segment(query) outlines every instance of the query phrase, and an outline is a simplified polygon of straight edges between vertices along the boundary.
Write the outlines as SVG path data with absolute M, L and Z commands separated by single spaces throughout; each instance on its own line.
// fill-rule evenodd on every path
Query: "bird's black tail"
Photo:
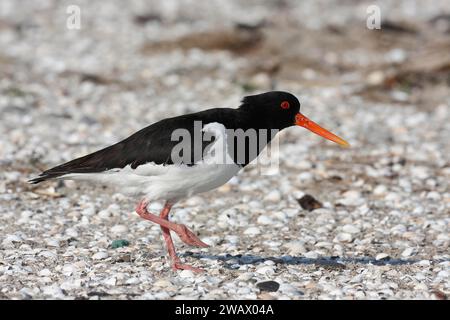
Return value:
M 65 174 L 66 173 L 47 173 L 47 171 L 46 171 L 42 173 L 37 177 L 29 180 L 27 181 L 32 184 L 37 184 L 47 180 L 59 177 Z
M 120 142 L 90 154 L 75 159 L 42 172 L 38 177 L 28 180 L 32 184 L 37 184 L 47 180 L 56 178 L 73 173 L 90 173 L 101 172 L 115 167 L 114 164 L 115 159 L 120 161 L 123 154 L 129 154 L 129 152 L 123 150 L 123 146 Z M 119 162 L 119 167 L 124 167 L 127 163 L 127 159 L 126 157 L 122 159 L 123 165 Z

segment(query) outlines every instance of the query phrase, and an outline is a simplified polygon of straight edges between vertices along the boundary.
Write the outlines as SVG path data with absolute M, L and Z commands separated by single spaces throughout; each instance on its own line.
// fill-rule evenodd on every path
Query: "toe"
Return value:
M 186 264 L 178 263 L 174 263 L 172 267 L 173 267 L 174 270 L 188 270 L 192 271 L 196 273 L 201 273 L 205 271 L 206 270 L 200 269 L 202 268 L 197 268 Z

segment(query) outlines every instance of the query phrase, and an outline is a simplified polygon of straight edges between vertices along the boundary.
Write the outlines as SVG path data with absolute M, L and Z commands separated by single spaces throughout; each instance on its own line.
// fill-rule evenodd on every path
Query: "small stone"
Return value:
M 76 229 L 74 228 L 69 228 L 65 230 L 66 235 L 67 235 L 73 238 L 77 238 L 78 237 L 78 233 Z
M 359 231 L 361 230 L 353 225 L 351 225 L 347 224 L 342 227 L 342 230 L 347 233 L 354 234 L 361 232 Z
M 263 281 L 265 282 L 260 282 L 255 285 L 262 291 L 271 292 L 275 292 L 279 289 L 280 285 L 278 282 L 274 281 Z
M 384 73 L 381 71 L 377 70 L 370 73 L 367 77 L 367 82 L 368 84 L 373 86 L 381 84 L 384 81 L 385 77 Z
M 126 284 L 131 285 L 135 285 L 140 283 L 141 282 L 138 278 L 134 277 L 132 278 L 130 278 L 126 280 Z
M 378 254 L 377 254 L 375 258 L 377 261 L 384 260 L 388 260 L 390 258 L 388 254 L 386 253 L 380 253 Z
M 47 246 L 52 247 L 59 247 L 60 245 L 59 241 L 55 239 L 46 239 L 46 241 L 45 241 Z
M 107 252 L 102 251 L 100 252 L 95 253 L 92 257 L 93 260 L 102 260 L 108 258 L 108 256 L 109 256 Z
M 2 242 L 2 246 L 9 248 L 10 248 L 14 247 L 16 243 L 20 243 L 22 241 L 19 236 L 13 235 L 7 235 L 3 241 Z
M 353 241 L 353 236 L 349 233 L 345 232 L 341 232 L 343 233 L 340 233 L 334 238 L 333 242 L 340 242 L 349 243 Z
M 183 271 L 179 272 L 179 276 L 182 278 L 192 278 L 194 277 L 194 273 L 190 270 L 181 270 Z
M 391 97 L 395 100 L 401 102 L 409 101 L 408 100 L 409 94 L 406 92 L 398 90 L 395 90 L 391 91 Z
M 435 201 L 439 201 L 441 200 L 441 196 L 438 192 L 432 191 L 427 194 L 427 199 L 433 200 Z
M 361 193 L 358 191 L 354 190 L 350 190 L 341 195 L 343 196 L 343 199 L 338 200 L 338 203 L 343 205 L 346 206 L 358 206 L 364 203 L 364 199 L 361 197 Z
M 77 279 L 73 280 L 67 280 L 63 282 L 60 286 L 61 289 L 66 291 L 71 290 L 73 290 L 81 287 L 81 279 Z
M 43 250 L 45 251 L 41 251 L 38 255 L 38 256 L 43 257 L 50 259 L 53 259 L 57 257 L 56 253 L 52 251 Z
M 51 275 L 52 274 L 50 270 L 46 268 L 47 269 L 41 269 L 43 270 L 39 271 L 38 275 L 42 277 L 47 277 Z
M 431 264 L 429 260 L 422 260 L 420 261 L 416 264 L 423 266 L 430 266 L 430 264 Z
M 91 216 L 95 215 L 96 212 L 94 207 L 88 207 L 84 209 L 83 209 L 81 213 L 84 216 Z
M 253 276 L 253 274 L 249 272 L 245 272 L 247 273 L 244 273 L 240 275 L 239 275 L 237 279 L 239 280 L 246 281 L 250 280 Z
M 160 279 L 153 283 L 154 287 L 168 287 L 172 286 L 172 283 L 169 281 L 164 279 Z
M 275 273 L 274 268 L 275 267 L 264 265 L 258 268 L 257 268 L 256 272 L 265 275 L 270 275 Z
M 402 252 L 401 256 L 402 254 L 402 257 L 409 257 L 413 255 L 414 253 L 415 255 L 415 249 L 413 248 L 407 248 Z
M 284 246 L 289 249 L 287 253 L 294 256 L 297 255 L 302 254 L 306 252 L 303 242 L 299 241 L 293 241 L 286 243 Z
M 6 236 L 3 241 L 6 243 L 6 242 L 13 243 L 15 242 L 18 243 L 22 242 L 21 236 L 20 238 L 18 235 L 14 234 L 10 234 Z
M 280 292 L 284 293 L 284 294 L 300 296 L 305 294 L 294 286 L 290 284 L 286 283 L 282 283 L 279 288 Z
M 257 222 L 259 224 L 265 225 L 269 225 L 273 223 L 273 221 L 270 217 L 263 215 L 262 215 L 258 217 Z
M 41 289 L 44 295 L 54 298 L 56 297 L 60 297 L 64 296 L 64 295 L 59 285 L 55 284 L 54 285 L 43 287 Z
M 128 198 L 123 194 L 119 193 L 116 193 L 112 195 L 112 199 L 116 202 L 119 202 L 124 201 Z
M 110 230 L 112 233 L 117 234 L 122 234 L 127 232 L 128 230 L 128 228 L 124 225 L 117 225 L 113 226 Z
M 297 200 L 301 207 L 305 210 L 312 211 L 316 209 L 322 208 L 322 203 L 318 201 L 313 197 L 310 195 L 307 194 Z
M 118 257 L 117 256 L 116 262 L 131 262 L 132 258 L 130 254 L 126 254 L 122 255 Z
M 279 202 L 281 199 L 281 193 L 277 190 L 273 190 L 267 194 L 264 198 L 265 201 L 275 202 Z
M 108 218 L 112 217 L 112 213 L 107 209 L 106 209 L 99 211 L 98 216 L 99 218 L 104 219 L 110 219 Z
M 387 187 L 384 185 L 377 185 L 373 191 L 373 194 L 376 195 L 382 195 L 386 194 L 387 190 Z
M 69 276 L 71 275 L 79 269 L 75 266 L 70 264 L 65 264 L 67 265 L 64 265 L 62 269 L 62 273 L 67 276 Z
M 304 256 L 309 259 L 316 259 L 320 256 L 319 255 L 317 252 L 313 251 L 309 251 L 305 253 Z
M 124 239 L 118 239 L 120 240 L 116 240 L 112 241 L 111 246 L 111 248 L 115 249 L 118 248 L 129 246 L 130 242 Z
M 424 180 L 429 177 L 430 173 L 428 168 L 423 166 L 413 166 L 409 169 L 411 170 L 411 174 L 412 176 L 422 180 Z
M 110 286 L 114 286 L 116 285 L 116 281 L 117 281 L 116 277 L 111 277 L 106 279 L 102 282 L 106 285 Z
M 244 231 L 245 236 L 246 235 L 253 236 L 259 235 L 261 232 L 259 228 L 255 227 L 250 227 L 248 228 Z

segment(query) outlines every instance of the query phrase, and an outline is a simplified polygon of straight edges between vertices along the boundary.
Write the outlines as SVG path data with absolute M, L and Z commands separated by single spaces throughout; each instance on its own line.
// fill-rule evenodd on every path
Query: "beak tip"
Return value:
M 344 141 L 345 142 L 341 144 L 342 147 L 347 149 L 348 148 L 352 147 L 351 146 L 348 142 Z

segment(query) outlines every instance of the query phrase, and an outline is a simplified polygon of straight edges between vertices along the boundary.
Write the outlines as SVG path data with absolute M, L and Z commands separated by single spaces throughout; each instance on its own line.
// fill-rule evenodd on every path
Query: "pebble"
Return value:
M 258 217 L 257 222 L 259 224 L 265 225 L 269 225 L 273 223 L 273 221 L 270 217 L 263 215 L 262 215 Z
M 244 231 L 245 236 L 246 235 L 253 236 L 259 235 L 261 232 L 259 228 L 255 227 L 250 227 L 248 228 Z
M 93 260 L 102 260 L 108 258 L 108 256 L 109 256 L 107 252 L 102 251 L 100 252 L 95 253 L 92 257 Z
M 388 189 L 387 188 L 385 185 L 377 185 L 373 191 L 373 194 L 376 195 L 385 195 Z
M 111 246 L 111 248 L 115 249 L 118 248 L 129 246 L 130 242 L 124 239 L 118 239 L 120 240 L 116 240 L 112 241 Z
M 179 276 L 182 278 L 194 278 L 194 273 L 190 270 L 183 270 L 179 272 Z
M 313 197 L 310 195 L 307 194 L 302 197 L 298 199 L 297 200 L 300 205 L 302 208 L 302 209 L 310 211 L 317 209 L 322 208 L 322 203 L 318 201 Z
M 247 272 L 246 273 L 240 274 L 237 279 L 239 280 L 246 281 L 251 280 L 249 279 L 253 278 L 253 273 Z
M 38 275 L 42 277 L 47 277 L 52 275 L 52 273 L 49 269 L 45 268 L 47 269 L 41 269 L 43 270 L 39 271 Z
M 407 248 L 401 253 L 402 257 L 409 257 L 415 254 L 416 250 L 413 248 Z
M 265 282 L 260 282 L 255 285 L 262 291 L 271 292 L 275 292 L 279 289 L 280 285 L 278 282 L 274 281 L 263 281 Z
M 381 260 L 385 260 L 389 259 L 389 255 L 386 253 L 380 253 L 378 254 L 377 254 L 375 258 L 377 261 Z
M 67 236 L 74 238 L 77 238 L 79 234 L 78 235 L 78 231 L 74 228 L 67 228 L 65 232 Z
M 45 251 L 41 251 L 38 255 L 38 256 L 50 259 L 54 259 L 58 257 L 57 256 L 55 252 L 51 251 L 43 250 Z
M 309 259 L 316 259 L 320 256 L 319 255 L 316 251 L 309 251 L 305 253 L 304 256 Z
M 429 170 L 427 167 L 421 166 L 412 166 L 410 169 L 411 174 L 412 176 L 421 180 L 424 180 L 428 178 L 429 176 Z
M 265 275 L 271 275 L 275 273 L 275 270 L 273 266 L 269 266 L 266 265 L 259 267 L 256 270 L 257 273 Z
M 342 227 L 342 230 L 347 233 L 354 234 L 356 234 L 360 232 L 360 229 L 353 225 L 347 224 Z
M 139 278 L 134 277 L 132 278 L 127 279 L 125 283 L 128 285 L 136 285 L 142 282 L 139 279 Z
M 54 239 L 46 239 L 46 245 L 52 247 L 58 247 L 60 246 L 60 242 L 58 240 Z
M 265 201 L 274 202 L 279 202 L 281 199 L 281 193 L 277 190 L 273 190 L 269 192 L 264 198 Z
M 60 287 L 56 284 L 54 284 L 54 285 L 42 287 L 40 288 L 42 292 L 45 296 L 56 298 L 60 298 L 64 296 L 64 295 Z
M 343 233 L 339 233 L 334 239 L 333 242 L 338 242 L 349 243 L 353 241 L 353 237 L 352 234 L 345 232 L 341 232 Z
M 106 279 L 102 282 L 106 285 L 109 286 L 115 286 L 117 281 L 116 277 L 111 277 Z
M 116 225 L 114 226 L 110 229 L 111 233 L 118 234 L 123 234 L 127 232 L 128 232 L 128 228 L 124 225 Z
M 338 199 L 338 203 L 343 205 L 346 206 L 358 206 L 363 204 L 364 203 L 364 199 L 362 197 L 360 192 L 356 190 L 349 190 L 342 194 L 343 199 Z
M 433 200 L 435 201 L 439 201 L 441 200 L 441 196 L 438 192 L 434 191 L 432 191 L 427 194 L 427 199 Z
M 92 206 L 88 206 L 90 207 L 84 208 L 81 212 L 81 214 L 84 216 L 89 216 L 87 217 L 94 216 L 96 212 L 96 211 L 94 207 Z M 99 214 L 100 216 L 100 213 Z
M 292 296 L 300 296 L 305 294 L 300 290 L 294 286 L 290 284 L 286 283 L 282 283 L 279 288 L 279 291 L 285 294 Z

